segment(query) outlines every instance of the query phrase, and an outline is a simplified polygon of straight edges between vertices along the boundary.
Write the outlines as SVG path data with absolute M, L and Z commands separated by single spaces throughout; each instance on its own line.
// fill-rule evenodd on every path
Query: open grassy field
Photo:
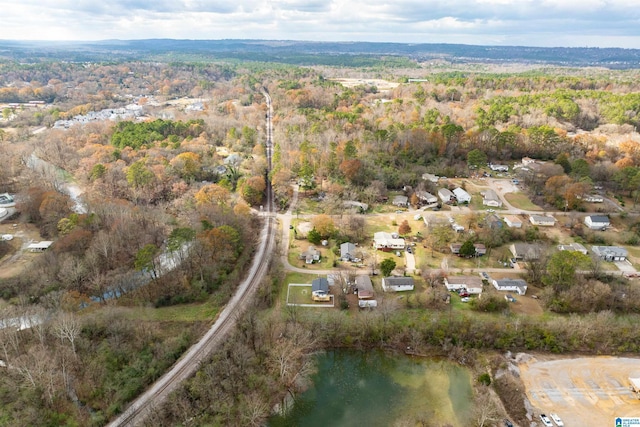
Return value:
M 505 193 L 504 196 L 508 202 L 518 209 L 528 210 L 535 211 L 542 211 L 543 209 L 531 202 L 531 200 L 523 193 Z
M 212 298 L 209 301 L 197 304 L 190 304 L 156 308 L 150 307 L 134 307 L 129 309 L 125 312 L 125 316 L 131 320 L 154 321 L 196 322 L 197 321 L 213 321 L 218 314 L 221 308 Z

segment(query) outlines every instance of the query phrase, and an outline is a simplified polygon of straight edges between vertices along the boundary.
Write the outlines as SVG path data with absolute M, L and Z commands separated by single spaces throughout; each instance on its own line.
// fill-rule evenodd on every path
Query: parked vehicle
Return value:
M 504 426 L 507 427 L 514 427 L 513 423 L 509 420 L 508 419 L 504 419 Z
M 470 298 L 468 297 L 463 297 L 462 299 L 461 297 L 461 302 L 465 303 L 469 302 Z
M 544 414 L 540 414 L 540 418 L 542 422 L 545 427 L 554 427 L 550 419 Z
M 551 413 L 550 416 L 551 418 L 555 423 L 558 427 L 564 427 L 564 424 L 560 417 L 556 414 L 555 413 Z

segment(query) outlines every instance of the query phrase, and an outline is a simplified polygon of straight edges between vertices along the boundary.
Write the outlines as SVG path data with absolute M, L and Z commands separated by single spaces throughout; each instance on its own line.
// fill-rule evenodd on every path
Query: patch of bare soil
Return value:
M 628 377 L 640 377 L 640 359 L 623 357 L 590 357 L 568 358 L 545 356 L 536 356 L 523 361 L 519 365 L 521 378 L 526 388 L 526 395 L 535 410 L 535 418 L 541 413 L 558 413 L 566 426 L 596 427 L 613 426 L 616 417 L 637 417 L 640 413 L 640 401 L 630 390 Z
M 31 243 L 40 241 L 41 240 L 38 228 L 31 224 L 17 223 L 6 223 L 0 223 L 0 235 L 10 234 L 14 238 L 8 242 L 11 247 L 11 252 L 0 259 L 0 278 L 10 278 L 20 273 L 38 254 L 34 254 L 26 251 L 27 246 Z

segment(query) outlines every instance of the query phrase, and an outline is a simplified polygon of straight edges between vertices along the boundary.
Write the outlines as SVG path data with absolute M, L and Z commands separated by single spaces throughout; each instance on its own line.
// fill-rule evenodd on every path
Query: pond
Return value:
M 271 417 L 268 426 L 274 427 L 377 426 L 390 426 L 400 420 L 413 421 L 421 419 L 437 424 L 449 424 L 455 427 L 470 426 L 472 394 L 471 376 L 468 370 L 447 361 L 415 358 L 376 351 L 367 352 L 340 350 L 333 350 L 317 355 L 317 372 L 313 375 L 311 388 L 296 397 L 296 402 L 286 417 L 280 416 Z

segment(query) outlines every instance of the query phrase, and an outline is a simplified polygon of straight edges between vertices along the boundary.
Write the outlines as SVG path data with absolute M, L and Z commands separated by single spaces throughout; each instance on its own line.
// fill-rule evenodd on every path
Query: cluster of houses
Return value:
M 457 203 L 459 204 L 470 203 L 471 199 L 471 195 L 463 189 L 458 187 L 452 191 L 445 188 L 440 188 L 438 191 L 438 196 L 442 202 L 442 203 L 447 204 Z

